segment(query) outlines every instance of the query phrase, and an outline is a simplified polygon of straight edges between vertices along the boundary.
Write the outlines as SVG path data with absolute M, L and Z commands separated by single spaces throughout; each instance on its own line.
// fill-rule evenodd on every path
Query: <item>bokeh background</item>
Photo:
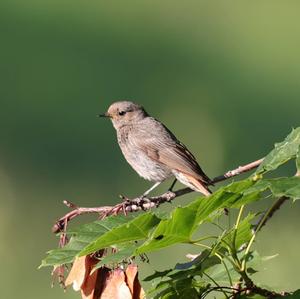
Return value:
M 0 4 L 0 83 L 1 106 L 0 113 L 0 255 L 1 259 L 0 280 L 1 298 L 79 298 L 73 291 L 64 292 L 57 287 L 51 289 L 50 269 L 36 270 L 46 251 L 57 246 L 57 241 L 50 229 L 55 220 L 68 210 L 61 204 L 65 198 L 81 206 L 116 204 L 120 193 L 132 196 L 139 194 L 150 185 L 138 177 L 122 157 L 116 142 L 115 132 L 108 121 L 97 119 L 96 114 L 105 111 L 111 102 L 124 98 L 133 100 L 144 105 L 149 113 L 162 120 L 193 152 L 207 173 L 212 177 L 241 164 L 260 158 L 272 148 L 274 142 L 282 140 L 299 122 L 300 100 L 300 34 L 299 1 L 254 1 L 248 2 L 216 1 L 130 1 L 2 0 Z M 279 253 L 277 258 L 265 265 L 262 273 L 256 275 L 256 280 L 278 289 L 292 290 L 299 287 L 299 248 L 300 242 L 299 203 L 285 205 L 260 235 L 256 246 L 264 256 Z M 182 247 L 173 247 L 150 256 L 151 264 L 142 266 L 141 273 L 142 278 L 156 269 L 170 268 L 178 261 L 183 261 L 186 250 Z M 196 195 L 192 195 L 181 202 L 186 202 Z M 161 191 L 169 186 L 163 185 Z

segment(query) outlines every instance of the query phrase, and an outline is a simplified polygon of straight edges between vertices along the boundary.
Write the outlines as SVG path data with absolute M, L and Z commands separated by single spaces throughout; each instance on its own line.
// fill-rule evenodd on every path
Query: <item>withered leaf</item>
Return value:
M 125 278 L 125 273 L 120 269 L 116 269 L 110 273 L 109 277 L 106 282 L 105 285 L 104 289 L 100 297 L 100 299 L 132 299 L 132 296 L 129 288 L 126 283 Z
M 89 256 L 76 257 L 70 272 L 65 282 L 66 287 L 67 286 L 73 284 L 73 288 L 75 291 L 79 291 L 83 285 L 86 279 L 89 275 L 92 269 L 92 268 L 98 261 L 97 259 L 88 255 Z
M 145 294 L 143 289 L 142 288 L 138 279 L 138 269 L 137 265 L 131 264 L 129 264 L 125 272 L 127 284 L 131 292 L 132 296 L 133 299 L 141 299 L 145 298 Z

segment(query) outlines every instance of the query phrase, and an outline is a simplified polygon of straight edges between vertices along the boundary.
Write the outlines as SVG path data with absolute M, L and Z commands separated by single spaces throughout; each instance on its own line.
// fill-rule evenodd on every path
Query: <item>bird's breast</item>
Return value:
M 124 156 L 127 161 L 136 172 L 142 177 L 150 181 L 158 182 L 163 181 L 173 175 L 171 169 L 170 169 L 161 163 L 154 160 L 149 157 L 143 150 L 138 147 L 133 143 L 132 143 L 128 137 L 129 132 L 127 132 L 122 134 L 118 134 L 118 142 L 122 152 Z

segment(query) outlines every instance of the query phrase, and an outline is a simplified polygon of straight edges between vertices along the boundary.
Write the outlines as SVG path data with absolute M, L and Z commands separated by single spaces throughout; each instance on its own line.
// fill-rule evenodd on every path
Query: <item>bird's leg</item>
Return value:
M 145 197 L 153 190 L 160 184 L 162 183 L 160 182 L 156 182 L 152 187 L 143 193 L 142 197 Z
M 177 178 L 175 178 L 173 182 L 169 188 L 168 191 L 172 192 L 173 189 L 177 181 Z
M 156 182 L 152 187 L 144 192 L 143 195 L 138 198 L 137 201 L 138 204 L 143 203 L 147 203 L 151 202 L 151 200 L 147 198 L 147 195 L 158 186 L 161 182 Z
M 130 199 L 123 195 L 119 195 L 120 198 L 126 203 L 131 203 L 135 202 L 139 205 L 142 202 L 151 202 L 151 200 L 146 198 L 148 194 L 158 186 L 162 182 L 156 182 L 151 188 L 146 191 L 139 197 L 133 200 Z

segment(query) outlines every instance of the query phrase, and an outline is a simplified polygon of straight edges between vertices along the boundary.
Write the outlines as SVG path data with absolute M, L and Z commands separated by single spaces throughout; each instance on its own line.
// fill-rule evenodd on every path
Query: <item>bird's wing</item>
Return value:
M 146 122 L 137 129 L 134 134 L 134 138 L 130 138 L 132 142 L 150 158 L 165 165 L 170 168 L 191 176 L 201 181 L 206 184 L 212 184 L 211 180 L 204 173 L 191 152 L 162 124 L 158 121 L 152 118 L 151 121 Z M 155 121 L 155 124 L 152 122 Z

